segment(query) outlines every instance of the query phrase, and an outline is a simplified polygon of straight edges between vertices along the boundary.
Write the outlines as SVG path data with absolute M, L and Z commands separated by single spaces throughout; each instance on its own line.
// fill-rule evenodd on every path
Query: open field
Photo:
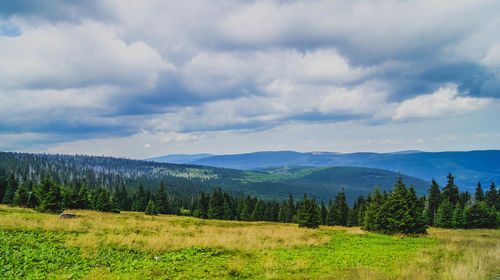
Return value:
M 493 279 L 500 274 L 500 230 L 454 230 L 430 229 L 428 235 L 419 237 L 389 236 L 365 233 L 358 228 L 322 227 L 318 230 L 302 229 L 293 224 L 204 220 L 188 217 L 162 215 L 155 217 L 146 216 L 141 213 L 127 212 L 115 214 L 78 210 L 66 211 L 77 213 L 77 219 L 58 219 L 56 215 L 37 213 L 31 210 L 0 205 L 0 278 L 13 279 L 170 279 L 214 278 L 293 279 Z

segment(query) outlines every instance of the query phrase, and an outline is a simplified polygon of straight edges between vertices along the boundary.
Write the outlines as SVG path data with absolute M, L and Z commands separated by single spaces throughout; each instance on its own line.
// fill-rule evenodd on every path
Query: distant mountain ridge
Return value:
M 473 190 L 478 182 L 488 186 L 492 181 L 500 182 L 500 150 L 484 150 L 460 152 L 456 151 L 442 152 L 426 152 L 411 150 L 392 153 L 372 153 L 366 152 L 345 154 L 328 152 L 315 152 L 303 153 L 291 151 L 268 151 L 251 153 L 227 155 L 214 155 L 178 163 L 191 164 L 245 170 L 284 166 L 303 166 L 313 167 L 346 166 L 376 168 L 398 172 L 419 178 L 427 181 L 435 177 L 440 185 L 446 184 L 446 177 L 449 171 L 454 174 L 456 184 L 465 189 Z

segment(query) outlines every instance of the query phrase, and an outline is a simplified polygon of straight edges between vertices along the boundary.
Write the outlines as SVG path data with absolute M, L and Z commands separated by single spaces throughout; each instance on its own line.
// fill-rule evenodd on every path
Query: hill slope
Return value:
M 290 151 L 262 152 L 243 154 L 213 156 L 199 159 L 188 163 L 209 166 L 248 170 L 279 166 L 302 166 L 315 167 L 338 166 L 348 166 L 378 168 L 402 173 L 425 180 L 435 179 L 442 185 L 446 183 L 446 176 L 450 171 L 455 175 L 457 184 L 462 188 L 473 190 L 479 180 L 483 185 L 488 185 L 493 181 L 500 182 L 500 150 L 486 150 L 484 151 L 454 152 L 428 152 L 410 151 L 399 153 L 357 153 L 343 154 L 323 152 L 301 153 Z
M 264 198 L 281 200 L 287 198 L 290 193 L 297 197 L 301 197 L 305 193 L 325 201 L 344 188 L 349 201 L 353 201 L 360 194 L 366 195 L 376 184 L 382 189 L 391 189 L 399 173 L 379 169 L 352 167 L 318 168 L 309 168 L 299 167 L 293 168 L 269 169 L 257 171 L 246 171 L 202 166 L 160 163 L 145 161 L 106 157 L 11 153 L 0 152 L 0 178 L 13 172 L 19 180 L 25 184 L 32 182 L 37 182 L 44 177 L 52 177 L 55 181 L 68 186 L 78 180 L 84 181 L 88 185 L 92 187 L 101 186 L 111 188 L 122 183 L 133 189 L 142 184 L 146 190 L 156 190 L 163 180 L 170 194 L 184 197 L 188 199 L 195 197 L 202 191 L 210 191 L 215 187 L 220 187 L 234 194 L 249 194 Z M 409 184 L 413 184 L 419 194 L 425 193 L 429 185 L 426 181 L 403 175 L 404 180 Z

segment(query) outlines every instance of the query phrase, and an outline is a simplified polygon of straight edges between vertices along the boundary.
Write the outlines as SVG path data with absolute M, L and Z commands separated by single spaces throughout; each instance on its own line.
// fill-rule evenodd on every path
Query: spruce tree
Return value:
M 224 213 L 224 208 L 223 204 L 224 202 L 222 192 L 220 188 L 216 189 L 218 188 L 214 189 L 213 193 L 210 198 L 207 214 L 208 218 L 211 219 L 223 219 Z
M 148 198 L 146 192 L 145 194 L 144 188 L 142 184 L 140 184 L 133 203 L 133 211 L 142 212 L 144 212 L 148 202 Z
M 304 195 L 304 199 L 301 202 L 299 207 L 297 211 L 297 217 L 296 219 L 299 227 L 318 228 L 320 224 L 320 215 L 319 208 L 315 201 L 308 198 L 307 195 Z
M 482 183 L 478 182 L 477 187 L 475 192 L 475 196 L 474 198 L 476 203 L 479 202 L 484 201 L 484 194 L 482 189 L 481 184 Z
M 169 214 L 171 213 L 168 200 L 168 196 L 165 191 L 165 188 L 163 182 L 161 182 L 160 185 L 160 187 L 157 192 L 156 197 L 156 202 L 155 204 L 158 210 L 158 213 L 163 214 Z
M 479 202 L 472 205 L 466 205 L 464 212 L 466 223 L 466 228 L 495 228 L 496 226 L 497 213 L 493 209 L 488 207 L 485 202 Z
M 367 204 L 363 221 L 363 229 L 371 231 L 379 231 L 382 226 L 381 222 L 378 216 L 383 203 L 384 203 L 384 199 L 381 193 L 380 194 L 380 190 L 376 185 L 373 196 L 370 194 L 367 200 Z
M 357 226 L 357 215 L 356 211 L 352 208 L 349 208 L 347 218 L 347 226 L 350 227 Z
M 445 228 L 452 228 L 453 226 L 452 219 L 453 221 L 453 213 L 454 209 L 449 200 L 444 200 L 441 204 L 438 209 L 436 217 L 435 225 L 438 227 Z
M 433 177 L 432 182 L 432 183 L 428 191 L 429 196 L 428 199 L 428 211 L 427 209 L 428 219 L 430 226 L 434 225 L 437 213 L 437 210 L 441 202 L 441 195 L 440 191 L 439 186 Z
M 343 190 L 336 195 L 334 203 L 335 205 L 335 209 L 337 212 L 335 218 L 335 224 L 337 225 L 346 226 L 347 224 L 347 220 L 348 210 L 349 208 L 347 204 L 344 189 L 341 189 Z
M 194 212 L 194 216 L 200 218 L 204 219 L 208 218 L 208 209 L 209 199 L 206 197 L 204 192 L 202 192 L 198 200 L 195 211 Z
M 259 201 L 257 202 L 253 212 L 251 215 L 251 220 L 254 221 L 260 221 L 264 220 L 264 217 L 265 211 L 263 202 L 261 200 L 257 200 Z
M 452 226 L 455 228 L 464 228 L 466 224 L 465 214 L 464 212 L 464 208 L 461 203 L 457 203 L 455 206 L 454 212 L 453 213 Z
M 454 178 L 450 172 L 448 176 L 447 177 L 448 181 L 446 186 L 443 188 L 443 192 L 442 195 L 443 199 L 449 201 L 449 202 L 452 206 L 456 204 L 459 200 L 459 193 L 458 188 L 454 183 Z
M 484 201 L 485 201 L 487 206 L 490 207 L 498 206 L 497 205 L 497 191 L 494 182 L 492 182 L 490 186 L 490 189 L 486 192 Z
M 338 212 L 333 201 L 330 199 L 329 205 L 327 213 L 326 221 L 326 225 L 335 225 L 337 220 L 337 216 Z
M 235 217 L 235 212 L 233 208 L 233 204 L 231 198 L 228 193 L 224 192 L 223 199 L 224 199 L 223 206 L 223 217 L 221 217 L 225 220 L 233 220 Z
M 158 215 L 158 213 L 157 209 L 153 200 L 149 200 L 149 201 L 146 207 L 145 211 L 145 215 Z
M 61 188 L 58 184 L 53 183 L 51 180 L 45 179 L 38 190 L 38 198 L 39 204 L 35 209 L 41 212 L 61 213 L 63 210 L 63 196 Z
M 321 216 L 321 224 L 326 225 L 327 225 L 327 214 L 328 212 L 326 207 L 323 201 L 321 201 L 320 214 L 321 212 L 320 218 Z
M 89 209 L 90 205 L 89 200 L 89 192 L 87 187 L 84 183 L 80 188 L 78 193 L 77 196 L 77 200 L 75 204 L 76 208 L 79 209 Z
M 14 197 L 18 187 L 18 182 L 14 176 L 14 174 L 11 174 L 7 181 L 7 185 L 2 202 L 3 204 L 7 204 L 12 205 Z
M 28 203 L 29 194 L 27 188 L 23 185 L 21 185 L 17 190 L 13 199 L 13 205 L 17 206 L 26 207 L 27 207 Z

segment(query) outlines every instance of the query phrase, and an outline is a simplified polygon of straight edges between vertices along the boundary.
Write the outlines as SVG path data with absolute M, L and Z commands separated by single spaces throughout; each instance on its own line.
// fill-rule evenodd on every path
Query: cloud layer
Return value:
M 154 147 L 139 135 L 148 135 L 165 144 L 205 141 L 204 134 L 218 138 L 224 131 L 231 134 L 272 131 L 281 126 L 300 127 L 304 125 L 350 123 L 354 128 L 416 123 L 429 119 L 450 120 L 465 115 L 472 119 L 482 111 L 497 108 L 500 94 L 500 25 L 498 1 L 371 1 L 156 1 L 13 1 L 0 2 L 0 102 L 4 108 L 0 113 L 0 142 L 5 149 L 54 149 L 62 143 L 123 137 L 141 149 Z M 490 128 L 499 125 L 497 112 L 494 120 L 479 133 L 498 133 Z M 319 143 L 318 150 L 328 145 Z

